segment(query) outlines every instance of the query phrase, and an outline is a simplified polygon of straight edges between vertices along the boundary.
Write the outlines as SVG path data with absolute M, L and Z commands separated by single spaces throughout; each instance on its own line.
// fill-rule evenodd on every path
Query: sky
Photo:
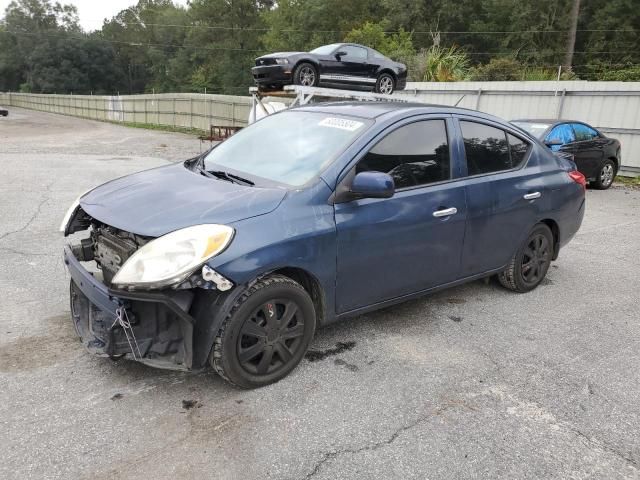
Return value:
M 90 31 L 100 29 L 105 18 L 110 18 L 132 5 L 137 4 L 137 0 L 58 0 L 61 4 L 72 4 L 77 6 L 80 24 L 85 31 Z M 12 0 L 0 0 L 0 17 L 4 15 L 4 11 Z M 187 0 L 173 0 L 174 4 L 186 5 Z M 52 5 L 56 1 L 56 0 L 51 0 Z

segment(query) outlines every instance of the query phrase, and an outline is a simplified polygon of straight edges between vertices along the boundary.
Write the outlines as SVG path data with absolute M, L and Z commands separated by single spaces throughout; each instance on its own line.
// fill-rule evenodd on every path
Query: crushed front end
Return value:
M 118 287 L 113 282 L 114 277 L 127 260 L 143 246 L 154 239 L 133 234 L 104 224 L 86 214 L 78 206 L 66 225 L 65 234 L 86 230 L 90 234 L 78 242 L 64 247 L 64 261 L 70 274 L 70 305 L 73 324 L 84 346 L 93 354 L 114 359 L 125 358 L 138 361 L 156 367 L 181 370 L 196 370 L 204 367 L 210 349 L 209 340 L 217 305 L 224 294 L 222 290 L 231 284 L 217 285 L 225 278 L 211 277 L 213 271 L 204 265 L 179 283 L 162 288 L 150 290 Z

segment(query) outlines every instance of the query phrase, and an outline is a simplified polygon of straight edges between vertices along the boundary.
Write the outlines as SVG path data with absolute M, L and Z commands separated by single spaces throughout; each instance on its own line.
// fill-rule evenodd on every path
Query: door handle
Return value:
M 439 210 L 433 212 L 433 216 L 436 217 L 445 217 L 453 215 L 457 213 L 457 208 L 453 207 L 445 209 Z
M 539 192 L 533 192 L 531 193 L 526 194 L 522 197 L 526 200 L 531 200 L 536 199 L 541 197 L 541 193 Z

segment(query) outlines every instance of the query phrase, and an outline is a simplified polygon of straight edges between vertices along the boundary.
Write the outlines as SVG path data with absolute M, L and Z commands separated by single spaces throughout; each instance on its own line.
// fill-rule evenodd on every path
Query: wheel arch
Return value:
M 309 295 L 313 303 L 316 314 L 317 325 L 322 325 L 327 319 L 327 304 L 325 292 L 319 279 L 307 270 L 299 267 L 286 266 L 269 269 L 255 276 L 252 280 L 236 285 L 233 289 L 226 292 L 203 292 L 194 299 L 193 315 L 196 319 L 197 329 L 201 332 L 194 340 L 194 364 L 196 368 L 205 364 L 214 345 L 215 338 L 224 321 L 230 313 L 233 306 L 245 291 L 262 278 L 272 275 L 283 275 L 300 284 Z
M 283 267 L 271 271 L 261 276 L 276 274 L 285 276 L 293 280 L 301 285 L 311 298 L 316 312 L 316 319 L 318 324 L 323 324 L 326 317 L 326 303 L 324 290 L 319 280 L 312 274 L 306 270 L 298 267 Z
M 551 231 L 553 236 L 553 255 L 552 259 L 555 260 L 558 258 L 560 247 L 560 231 L 558 223 L 553 219 L 547 218 L 540 221 L 540 223 L 547 225 Z
M 305 57 L 298 59 L 293 65 L 291 70 L 292 74 L 293 74 L 300 64 L 305 63 L 309 63 L 313 65 L 316 69 L 319 76 L 320 72 L 320 67 L 319 62 L 315 59 L 307 57 Z
M 397 74 L 391 69 L 387 67 L 385 67 L 378 72 L 378 76 L 379 76 L 385 73 L 390 74 L 394 80 L 394 85 L 397 84 L 398 78 Z

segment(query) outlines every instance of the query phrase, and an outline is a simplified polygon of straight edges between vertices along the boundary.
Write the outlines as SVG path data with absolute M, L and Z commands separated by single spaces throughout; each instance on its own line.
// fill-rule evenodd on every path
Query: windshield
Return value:
M 228 169 L 292 186 L 304 185 L 317 175 L 342 151 L 371 124 L 370 120 L 335 115 L 317 112 L 287 111 L 268 116 L 242 130 L 214 148 L 205 158 L 204 164 L 206 171 L 218 171 Z
M 310 53 L 321 55 L 329 55 L 337 48 L 342 44 L 332 44 L 319 47 L 311 51 Z
M 511 123 L 524 130 L 532 135 L 536 138 L 540 139 L 546 130 L 550 127 L 550 123 L 525 122 L 511 122 Z

